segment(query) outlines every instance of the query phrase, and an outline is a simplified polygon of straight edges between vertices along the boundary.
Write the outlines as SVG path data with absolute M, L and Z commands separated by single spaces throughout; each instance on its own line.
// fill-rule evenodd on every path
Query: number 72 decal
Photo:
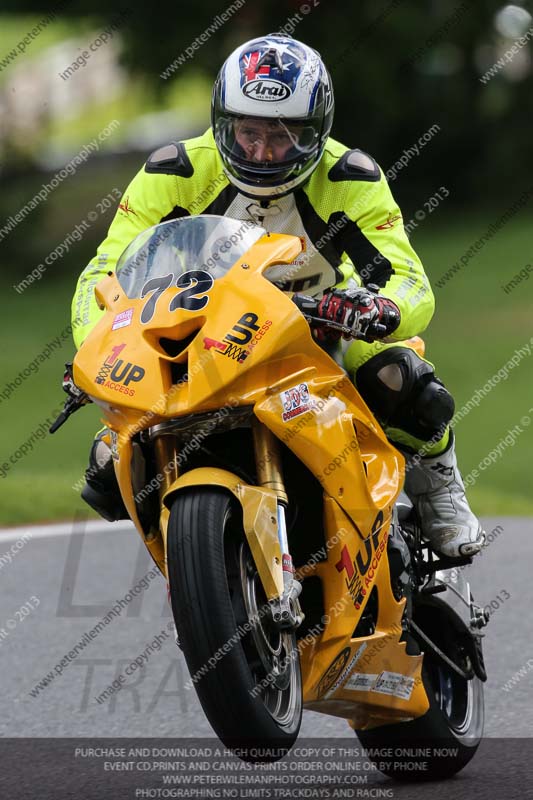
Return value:
M 153 318 L 158 300 L 162 293 L 174 283 L 181 291 L 173 297 L 169 305 L 169 311 L 174 311 L 180 308 L 190 311 L 197 311 L 203 309 L 209 301 L 208 293 L 213 286 L 214 280 L 211 274 L 203 270 L 190 270 L 179 275 L 176 281 L 173 273 L 148 280 L 141 290 L 141 299 L 151 294 L 142 310 L 140 319 L 143 324 L 147 323 Z

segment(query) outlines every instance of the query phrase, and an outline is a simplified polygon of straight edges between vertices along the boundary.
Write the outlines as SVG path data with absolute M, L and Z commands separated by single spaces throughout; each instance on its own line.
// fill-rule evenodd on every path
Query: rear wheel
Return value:
M 424 685 L 430 705 L 429 709 L 423 716 L 411 721 L 356 732 L 364 748 L 373 752 L 371 759 L 383 773 L 398 780 L 419 781 L 448 778 L 455 774 L 465 767 L 474 756 L 481 740 L 484 723 L 484 698 L 482 681 L 475 675 L 470 681 L 465 679 L 426 648 L 422 672 Z M 452 661 L 463 669 L 469 669 L 471 665 L 458 636 L 442 615 L 438 621 L 441 625 L 437 644 Z M 386 753 L 388 748 L 393 748 L 383 758 L 379 751 Z
M 296 740 L 302 718 L 302 694 L 300 666 L 295 634 L 276 629 L 243 529 L 241 509 L 231 496 L 219 489 L 197 488 L 178 493 L 171 508 L 168 529 L 168 571 L 173 614 L 181 646 L 202 707 L 219 738 L 246 760 L 269 761 L 282 757 Z

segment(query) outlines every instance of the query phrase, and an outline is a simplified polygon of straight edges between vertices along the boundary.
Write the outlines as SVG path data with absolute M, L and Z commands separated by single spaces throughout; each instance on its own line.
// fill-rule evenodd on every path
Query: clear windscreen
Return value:
M 191 270 L 201 270 L 210 274 L 214 280 L 223 276 L 266 231 L 253 223 L 214 215 L 198 215 L 169 221 L 150 228 L 137 236 L 124 251 L 117 264 L 116 274 L 121 287 L 130 299 L 140 298 L 147 281 L 170 275 L 176 276 Z

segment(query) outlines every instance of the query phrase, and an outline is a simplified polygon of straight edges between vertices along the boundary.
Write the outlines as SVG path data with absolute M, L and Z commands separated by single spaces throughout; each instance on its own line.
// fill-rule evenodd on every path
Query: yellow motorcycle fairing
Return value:
M 104 279 L 95 290 L 99 303 L 107 312 L 85 341 L 74 361 L 75 383 L 103 408 L 105 422 L 115 435 L 113 452 L 118 481 L 127 510 L 162 572 L 166 574 L 165 539 L 168 510 L 174 494 L 188 486 L 214 484 L 226 487 L 242 503 L 246 534 L 268 597 L 281 591 L 280 551 L 274 542 L 275 492 L 246 484 L 224 470 L 202 469 L 171 477 L 161 495 L 159 525 L 147 533 L 139 519 L 132 479 L 132 439 L 137 433 L 170 421 L 227 407 L 251 406 L 257 418 L 306 465 L 322 486 L 324 503 L 323 525 L 328 558 L 313 565 L 308 573 L 321 579 L 325 612 L 323 630 L 302 638 L 300 653 L 305 707 L 351 719 L 358 729 L 422 715 L 429 706 L 421 678 L 422 656 L 407 656 L 404 642 L 399 642 L 404 602 L 397 602 L 392 594 L 386 547 L 393 505 L 401 489 L 403 461 L 342 369 L 315 342 L 305 319 L 290 299 L 261 275 L 271 264 L 290 264 L 302 249 L 299 238 L 269 233 L 253 245 L 209 291 L 209 303 L 199 312 L 180 307 L 169 313 L 169 307 L 181 289 L 170 287 L 160 294 L 151 322 L 142 325 L 139 318 L 147 300 L 127 298 L 114 274 Z M 374 633 L 367 636 L 352 636 L 371 594 L 377 595 L 378 614 Z M 253 320 L 254 337 L 235 351 L 244 326 Z M 129 324 L 115 328 L 116 320 L 129 319 Z

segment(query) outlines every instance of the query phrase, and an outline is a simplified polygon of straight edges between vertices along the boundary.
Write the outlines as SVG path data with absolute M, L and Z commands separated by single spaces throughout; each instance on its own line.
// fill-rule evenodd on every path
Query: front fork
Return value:
M 280 451 L 278 441 L 272 432 L 255 417 L 252 424 L 257 479 L 259 485 L 274 491 L 277 496 L 277 528 L 282 560 L 282 568 L 284 589 L 282 595 L 269 601 L 273 621 L 281 629 L 287 629 L 294 630 L 299 627 L 305 618 L 298 599 L 302 589 L 301 583 L 295 579 L 292 558 L 289 551 L 285 514 L 285 509 L 288 504 L 288 498 L 284 485 Z
M 284 485 L 279 444 L 276 438 L 264 424 L 254 418 L 252 428 L 256 468 L 258 483 L 261 487 L 274 491 L 277 496 L 277 529 L 282 561 L 283 591 L 281 595 L 268 601 L 273 622 L 278 628 L 294 630 L 301 625 L 304 618 L 298 599 L 302 586 L 294 577 L 294 570 L 288 544 L 285 515 L 285 509 L 288 504 L 288 499 Z M 178 477 L 176 440 L 174 436 L 160 435 L 153 441 L 159 473 L 162 477 L 159 489 L 161 504 L 166 493 Z

